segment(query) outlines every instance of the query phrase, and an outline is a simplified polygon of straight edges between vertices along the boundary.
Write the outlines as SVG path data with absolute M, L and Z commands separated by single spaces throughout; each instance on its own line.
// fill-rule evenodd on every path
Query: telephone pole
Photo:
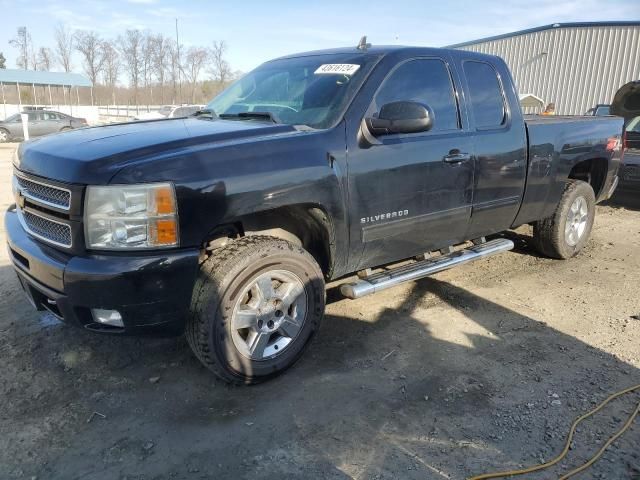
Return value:
M 176 16 L 175 20 L 176 40 L 177 66 L 178 82 L 179 93 L 178 93 L 180 101 L 182 98 L 182 94 L 181 73 L 181 69 L 180 60 L 181 62 L 180 49 L 179 37 L 178 26 L 178 19 Z M 179 104 L 182 102 L 178 101 L 177 103 Z

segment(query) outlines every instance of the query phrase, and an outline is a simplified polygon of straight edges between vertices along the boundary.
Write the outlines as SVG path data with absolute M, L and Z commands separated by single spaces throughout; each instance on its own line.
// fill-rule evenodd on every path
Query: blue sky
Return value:
M 15 68 L 16 50 L 8 44 L 18 26 L 27 26 L 36 46 L 53 46 L 53 31 L 56 24 L 62 22 L 72 29 L 88 29 L 97 31 L 106 38 L 114 37 L 128 28 L 137 28 L 174 35 L 174 18 L 179 18 L 181 42 L 186 45 L 208 45 L 214 40 L 225 40 L 228 45 L 228 58 L 234 70 L 248 71 L 267 59 L 289 53 L 331 47 L 355 45 L 361 35 L 367 34 L 370 42 L 377 44 L 394 44 L 440 46 L 557 22 L 620 20 L 640 20 L 640 0 L 548 0 L 448 1 L 410 0 L 374 1 L 323 0 L 314 2 L 285 0 L 279 1 L 129 0 L 0 0 L 1 23 L 0 36 L 0 50 L 8 58 L 7 67 Z M 75 59 L 75 70 L 80 71 L 80 59 Z

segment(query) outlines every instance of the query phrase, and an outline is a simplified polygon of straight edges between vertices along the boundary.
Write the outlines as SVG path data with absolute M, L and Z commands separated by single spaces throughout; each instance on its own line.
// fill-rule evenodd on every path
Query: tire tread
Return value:
M 194 287 L 190 312 L 187 318 L 185 333 L 186 339 L 197 358 L 210 370 L 216 375 L 229 383 L 238 384 L 257 383 L 260 379 L 240 377 L 234 374 L 221 365 L 210 345 L 209 336 L 211 324 L 218 317 L 205 310 L 211 302 L 210 295 L 214 296 L 213 303 L 217 312 L 222 299 L 217 289 L 212 286 L 225 284 L 225 278 L 231 268 L 241 259 L 247 256 L 260 256 L 260 252 L 269 245 L 305 256 L 316 269 L 315 274 L 322 276 L 321 270 L 311 255 L 305 250 L 285 240 L 275 237 L 263 235 L 252 235 L 233 240 L 223 247 L 213 250 L 210 255 L 201 265 L 199 274 Z
M 563 259 L 569 258 L 577 254 L 582 247 L 578 248 L 570 256 L 565 252 L 564 223 L 564 209 L 570 201 L 573 201 L 574 193 L 580 189 L 584 189 L 586 194 L 591 196 L 591 203 L 595 205 L 595 198 L 591 186 L 586 182 L 579 180 L 569 179 L 566 183 L 561 199 L 558 203 L 553 213 L 549 217 L 535 222 L 533 232 L 534 245 L 538 252 L 550 258 Z M 586 232 L 587 239 L 590 231 Z

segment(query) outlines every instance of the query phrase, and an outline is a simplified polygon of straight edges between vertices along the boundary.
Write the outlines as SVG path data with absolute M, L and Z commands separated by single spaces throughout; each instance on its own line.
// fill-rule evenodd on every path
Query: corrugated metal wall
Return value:
M 561 27 L 458 47 L 462 49 L 498 55 L 505 59 L 512 71 L 520 93 L 530 93 L 542 98 L 546 103 L 555 102 L 557 114 L 582 114 L 597 103 L 610 103 L 617 89 L 629 81 L 640 79 L 640 26 L 604 26 L 600 27 Z

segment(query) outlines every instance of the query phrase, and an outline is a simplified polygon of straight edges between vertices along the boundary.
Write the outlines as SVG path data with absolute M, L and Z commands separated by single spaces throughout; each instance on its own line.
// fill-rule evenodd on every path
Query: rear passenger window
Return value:
M 464 62 L 464 69 L 469 87 L 471 108 L 475 118 L 477 128 L 497 128 L 505 124 L 506 118 L 506 111 L 503 94 L 496 72 L 492 66 L 484 62 L 470 61 Z
M 457 105 L 452 82 L 448 69 L 443 61 L 436 59 L 415 59 L 401 65 L 394 71 L 387 78 L 375 97 L 374 104 L 377 112 L 385 104 L 397 101 L 415 101 L 429 106 L 434 111 L 434 121 L 432 131 L 458 129 L 459 125 Z

